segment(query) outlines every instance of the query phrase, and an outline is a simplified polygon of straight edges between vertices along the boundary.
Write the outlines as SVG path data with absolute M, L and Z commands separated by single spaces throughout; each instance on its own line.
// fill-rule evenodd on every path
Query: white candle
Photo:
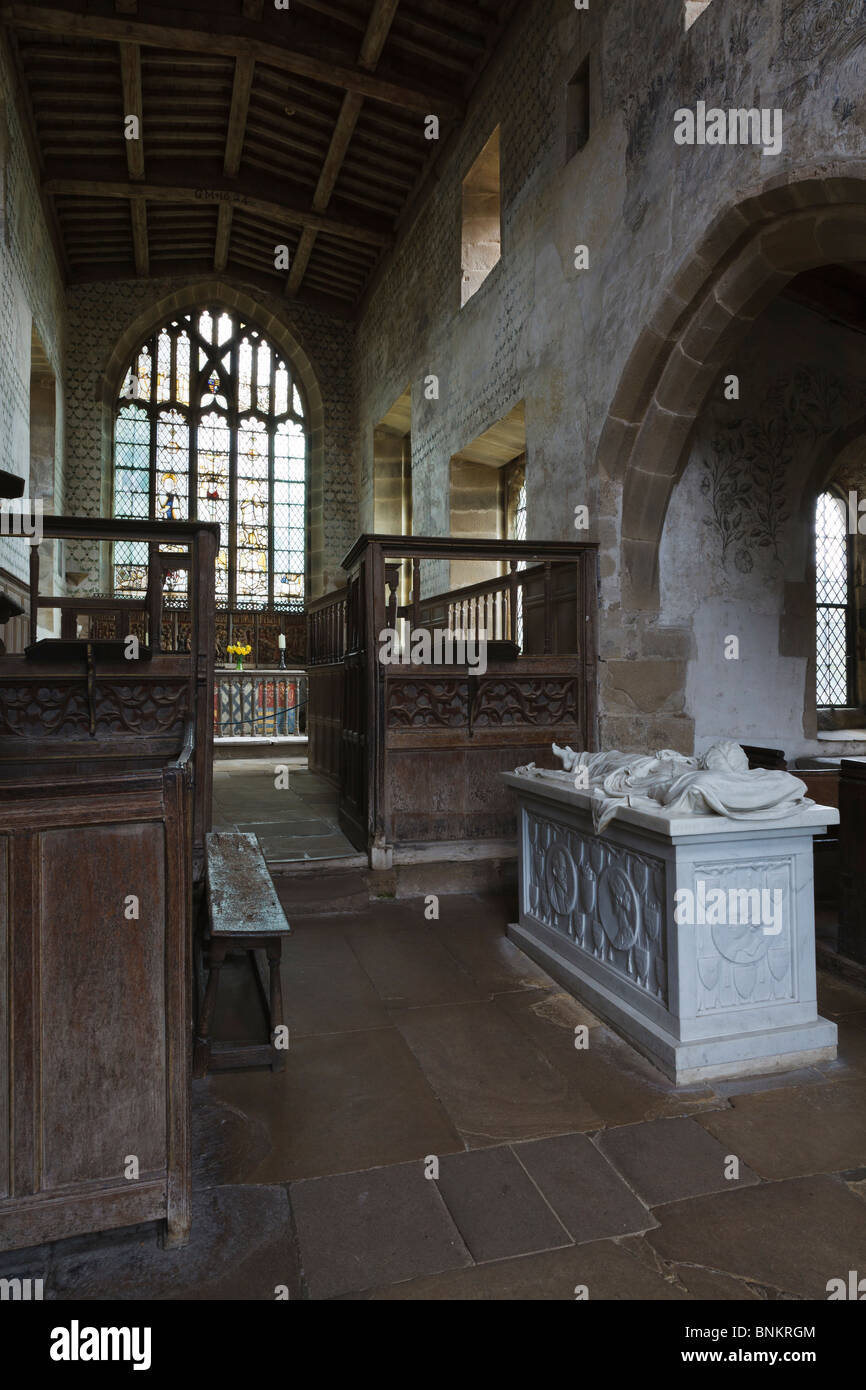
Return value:
M 280 633 L 278 636 L 278 646 L 280 650 L 286 650 L 286 638 L 284 634 Z

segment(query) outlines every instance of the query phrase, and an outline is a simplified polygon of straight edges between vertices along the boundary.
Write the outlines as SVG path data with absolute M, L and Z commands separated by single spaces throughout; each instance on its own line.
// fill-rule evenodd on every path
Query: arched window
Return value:
M 817 630 L 817 679 L 816 702 L 819 707 L 844 707 L 851 703 L 849 620 L 849 547 L 845 504 L 839 496 L 829 491 L 818 496 L 816 507 L 815 532 Z
M 114 513 L 116 517 L 217 520 L 222 530 L 216 577 L 217 604 L 232 609 L 301 609 L 304 597 L 307 440 L 304 403 L 284 358 L 259 329 L 228 312 L 208 308 L 180 314 L 148 337 L 133 357 L 116 406 L 114 447 Z M 114 558 L 114 589 L 117 594 L 141 595 L 146 587 L 147 546 L 134 543 L 116 543 Z M 169 575 L 165 595 L 182 603 L 186 588 L 186 572 Z

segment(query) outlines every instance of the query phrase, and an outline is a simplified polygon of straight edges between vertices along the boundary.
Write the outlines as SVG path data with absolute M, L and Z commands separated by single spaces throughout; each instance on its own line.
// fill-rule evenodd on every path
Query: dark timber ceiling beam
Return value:
M 244 142 L 254 70 L 254 60 L 246 55 L 236 60 L 224 163 L 224 172 L 227 177 L 234 178 L 239 172 Z
M 126 155 L 129 177 L 133 180 L 144 180 L 142 89 L 140 48 L 136 45 L 123 42 L 119 45 L 123 96 L 123 110 L 124 124 L 128 116 L 134 115 L 138 122 L 138 139 L 127 139 L 123 128 L 121 133 L 126 149 Z
M 191 30 L 175 24 L 154 24 L 113 16 L 95 15 L 77 5 L 68 8 L 9 3 L 0 4 L 0 19 L 9 27 L 67 38 L 132 43 L 169 50 L 237 58 L 243 56 L 281 70 L 422 115 L 433 112 L 447 119 L 463 113 L 463 99 L 455 92 L 424 90 L 378 77 L 358 65 L 307 52 L 299 46 L 252 37 L 241 28 L 222 33 L 215 22 L 211 30 Z
M 222 203 L 264 216 L 277 226 L 296 226 L 307 227 L 354 242 L 380 247 L 389 246 L 392 240 L 390 233 L 329 217 L 250 194 L 242 186 L 204 189 L 186 185 L 126 182 L 49 177 L 42 183 L 43 192 L 51 196 L 61 195 L 78 198 L 131 199 L 143 197 L 152 202 L 206 206 Z
M 146 278 L 149 274 L 149 253 L 146 203 L 144 197 L 133 197 L 130 203 L 130 212 L 132 227 L 134 255 L 136 272 L 139 277 Z
M 242 56 L 236 59 L 223 169 L 225 177 L 233 179 L 238 176 L 243 151 L 255 64 L 250 56 Z M 214 255 L 214 271 L 223 271 L 227 263 L 233 212 L 230 203 L 221 203 L 219 210 Z M 262 15 L 247 15 L 248 7 L 245 3 L 244 13 L 247 17 L 258 18 Z
M 210 258 L 181 257 L 176 259 L 160 259 L 154 267 L 154 273 L 173 279 L 206 279 L 213 274 Z M 225 273 L 226 280 L 241 286 L 253 286 L 277 299 L 281 291 L 279 274 L 272 275 L 250 267 L 229 267 Z M 102 263 L 94 262 L 85 267 L 74 267 L 66 282 L 71 285 L 99 282 L 113 282 L 129 278 L 129 270 L 110 262 Z M 333 317 L 350 320 L 354 317 L 353 304 L 346 299 L 333 295 L 306 290 L 297 300 Z
M 313 199 L 313 207 L 318 213 L 326 210 L 346 155 L 363 103 L 362 98 L 357 93 L 347 92 L 338 117 Z M 375 0 L 360 49 L 359 64 L 370 71 L 374 69 L 383 49 L 400 0 Z M 317 234 L 314 229 L 307 227 L 303 232 L 293 260 L 286 286 L 286 294 L 291 297 L 296 296 L 306 272 Z
M 218 272 L 224 271 L 227 265 L 232 219 L 232 209 L 229 204 L 223 203 L 219 206 L 214 256 L 214 270 Z
M 123 113 L 124 121 L 121 133 L 125 147 L 128 173 L 131 182 L 142 184 L 145 176 L 143 136 L 143 114 L 141 60 L 140 47 L 123 41 L 119 46 L 123 99 Z M 130 216 L 136 274 L 145 279 L 149 273 L 149 254 L 146 201 L 142 196 L 132 198 L 130 205 Z M 132 115 L 136 117 L 138 122 L 137 136 L 134 140 L 125 137 L 126 118 Z

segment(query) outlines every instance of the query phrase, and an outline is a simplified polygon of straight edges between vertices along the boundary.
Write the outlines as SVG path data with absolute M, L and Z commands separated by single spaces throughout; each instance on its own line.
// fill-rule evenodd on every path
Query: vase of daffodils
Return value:
M 236 669 L 240 671 L 244 669 L 243 664 L 244 658 L 251 653 L 251 646 L 238 643 L 227 646 L 227 653 L 236 658 Z

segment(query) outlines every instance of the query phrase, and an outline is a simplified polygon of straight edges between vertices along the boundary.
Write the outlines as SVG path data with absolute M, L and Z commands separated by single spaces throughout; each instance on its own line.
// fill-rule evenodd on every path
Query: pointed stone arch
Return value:
M 309 439 L 309 476 L 307 482 L 307 523 L 306 592 L 309 599 L 322 590 L 324 535 L 324 413 L 322 393 L 312 361 L 293 324 L 270 304 L 262 305 L 248 293 L 222 279 L 216 278 L 193 282 L 156 300 L 134 318 L 118 339 L 97 381 L 96 396 L 103 410 L 102 514 L 110 515 L 113 447 L 114 413 L 118 394 L 132 356 L 143 340 L 172 315 L 208 305 L 237 312 L 268 336 L 284 355 L 301 390 L 307 412 Z
M 849 175 L 832 178 L 804 178 L 750 197 L 718 217 L 671 282 L 652 318 L 643 329 L 625 367 L 599 440 L 599 471 L 622 484 L 622 599 L 631 611 L 659 611 L 658 549 L 671 494 L 686 464 L 695 423 L 713 387 L 758 316 L 797 273 L 834 261 L 866 261 L 866 165 Z

